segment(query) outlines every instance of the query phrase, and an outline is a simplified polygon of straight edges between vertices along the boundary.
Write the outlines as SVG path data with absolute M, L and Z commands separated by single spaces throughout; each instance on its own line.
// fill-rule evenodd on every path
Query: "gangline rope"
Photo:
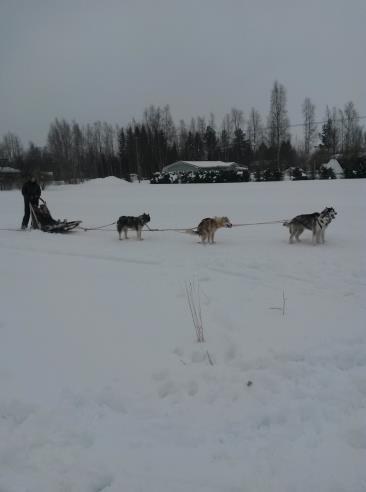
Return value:
M 198 227 L 184 228 L 151 228 L 147 225 L 147 229 L 143 229 L 144 231 L 155 232 L 167 232 L 171 231 L 176 232 L 188 232 L 195 231 Z M 114 231 L 114 229 L 106 229 L 109 227 L 116 224 L 116 221 L 111 223 L 104 225 L 93 227 L 85 227 L 79 226 L 76 228 L 85 232 L 90 231 Z M 232 227 L 238 227 L 251 226 L 272 224 L 283 223 L 285 220 L 273 220 L 275 221 L 254 222 L 248 223 L 244 223 L 232 224 Z M 0 228 L 0 231 L 21 231 L 21 229 L 9 228 Z

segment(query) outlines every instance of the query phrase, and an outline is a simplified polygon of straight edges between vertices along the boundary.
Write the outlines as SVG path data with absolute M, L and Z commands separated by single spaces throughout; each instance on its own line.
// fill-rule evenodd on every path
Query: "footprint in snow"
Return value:
M 187 385 L 187 394 L 190 396 L 195 396 L 198 392 L 199 387 L 198 386 L 197 382 L 192 380 Z
M 158 389 L 158 396 L 161 398 L 166 398 L 166 397 L 174 395 L 178 393 L 179 389 L 178 385 L 172 381 L 166 381 L 166 382 L 160 385 Z
M 90 491 L 93 492 L 107 492 L 113 483 L 114 478 L 112 475 L 108 474 L 102 474 L 98 476 L 97 476 L 93 479 L 93 483 L 91 484 Z

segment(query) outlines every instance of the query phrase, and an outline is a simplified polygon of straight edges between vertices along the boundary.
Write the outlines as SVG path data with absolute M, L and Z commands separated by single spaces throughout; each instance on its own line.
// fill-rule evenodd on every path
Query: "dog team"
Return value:
M 337 214 L 333 207 L 327 207 L 322 211 L 309 214 L 301 214 L 288 221 L 283 222 L 283 226 L 288 227 L 290 235 L 289 242 L 292 244 L 295 240 L 300 243 L 300 237 L 305 229 L 312 231 L 312 244 L 324 243 L 325 230 Z M 195 230 L 187 230 L 188 233 L 199 235 L 202 244 L 215 244 L 214 238 L 216 231 L 220 228 L 231 228 L 232 224 L 227 217 L 215 217 L 211 218 L 206 218 L 201 221 Z M 142 230 L 150 221 L 150 215 L 145 213 L 137 217 L 129 216 L 120 216 L 117 222 L 117 230 L 121 241 L 123 232 L 126 240 L 128 238 L 127 233 L 128 229 L 135 230 L 137 235 L 137 240 L 142 240 Z

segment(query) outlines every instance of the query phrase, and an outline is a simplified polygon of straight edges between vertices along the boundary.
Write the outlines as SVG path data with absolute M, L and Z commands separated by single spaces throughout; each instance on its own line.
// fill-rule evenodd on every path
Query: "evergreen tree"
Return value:
M 118 154 L 120 165 L 120 177 L 124 178 L 125 180 L 130 181 L 130 174 L 128 157 L 127 150 L 127 140 L 124 129 L 121 127 L 118 138 Z
M 233 161 L 244 165 L 248 164 L 252 158 L 252 153 L 250 143 L 246 138 L 245 134 L 241 128 L 239 128 L 234 131 L 234 136 L 231 148 L 230 154 Z
M 336 179 L 335 173 L 334 172 L 332 168 L 327 168 L 323 166 L 320 169 L 320 179 Z
M 326 111 L 326 121 L 323 125 L 321 134 L 319 135 L 321 142 L 321 147 L 327 152 L 329 156 L 338 152 L 340 145 L 341 137 L 341 133 L 339 125 L 340 120 L 339 120 L 337 108 L 333 108 L 331 112 L 327 106 Z
M 220 136 L 220 144 L 219 142 L 220 150 L 219 154 L 220 156 L 220 160 L 224 161 L 225 162 L 229 160 L 230 146 L 230 136 L 229 132 L 225 129 L 222 129 Z

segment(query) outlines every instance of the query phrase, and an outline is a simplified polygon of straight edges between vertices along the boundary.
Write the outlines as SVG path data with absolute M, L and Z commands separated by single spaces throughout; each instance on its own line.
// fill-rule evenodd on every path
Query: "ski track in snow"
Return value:
M 236 184 L 230 185 L 163 185 L 129 184 L 110 178 L 80 185 L 51 188 L 44 193 L 55 218 L 83 219 L 83 224 L 106 224 L 123 214 L 136 215 L 146 211 L 152 215 L 151 227 L 195 226 L 204 216 L 227 215 L 234 223 L 273 220 L 334 205 L 339 214 L 326 233 L 326 245 L 312 247 L 309 232 L 300 244 L 288 245 L 288 231 L 279 224 L 217 231 L 217 245 L 200 247 L 193 235 L 144 232 L 144 241 L 118 241 L 117 232 L 78 232 L 60 236 L 36 232 L 20 234 L 0 230 L 0 492 L 160 492 L 164 491 L 227 492 L 364 492 L 366 488 L 366 425 L 365 242 L 365 180 Z M 185 295 L 185 281 L 200 281 L 202 313 L 206 343 L 197 345 Z M 0 192 L 0 227 L 15 227 L 22 217 L 22 202 L 19 192 Z

